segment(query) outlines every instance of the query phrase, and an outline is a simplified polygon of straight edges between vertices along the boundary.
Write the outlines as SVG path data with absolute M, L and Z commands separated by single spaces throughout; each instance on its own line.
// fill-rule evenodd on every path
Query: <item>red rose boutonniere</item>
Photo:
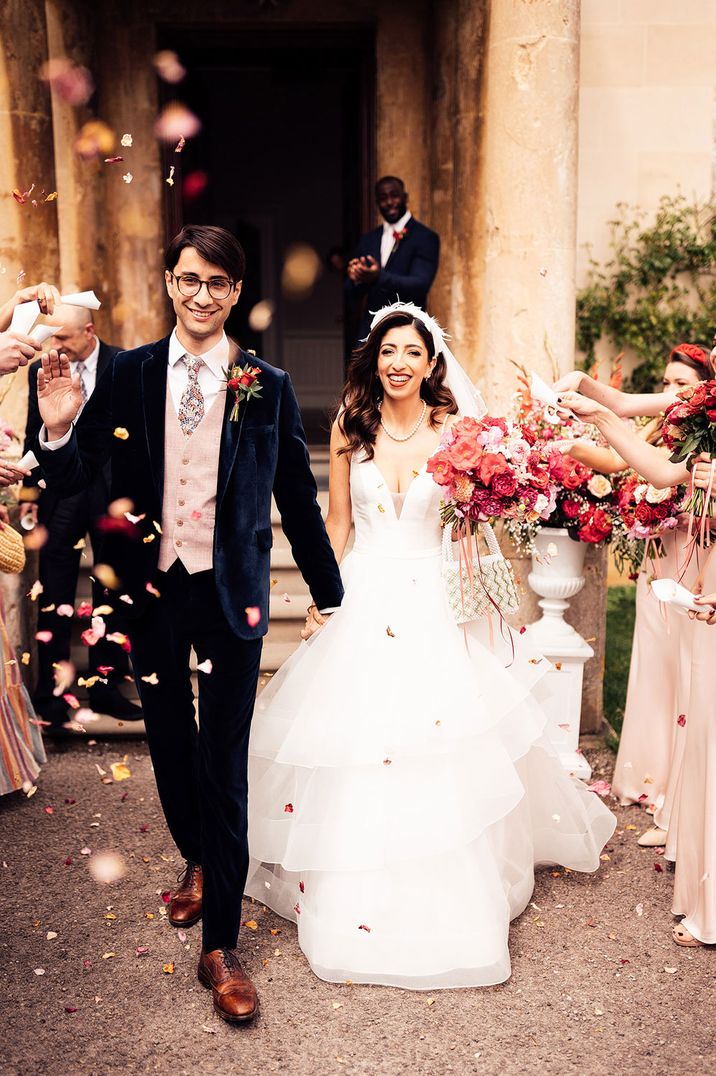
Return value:
M 234 393 L 235 398 L 233 407 L 230 416 L 230 421 L 237 421 L 239 416 L 240 403 L 253 397 L 260 397 L 261 387 L 258 378 L 261 371 L 258 367 L 252 367 L 248 364 L 244 367 L 236 364 L 224 371 L 227 382 L 227 389 Z
M 399 245 L 402 240 L 406 237 L 407 233 L 407 227 L 403 227 L 402 229 L 398 230 L 393 229 L 393 238 L 394 240 L 393 251 L 395 251 Z

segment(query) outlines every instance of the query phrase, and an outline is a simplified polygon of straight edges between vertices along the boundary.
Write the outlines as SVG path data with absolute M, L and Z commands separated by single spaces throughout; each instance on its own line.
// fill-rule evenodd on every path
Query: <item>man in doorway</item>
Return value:
M 109 465 L 105 465 L 87 488 L 65 498 L 38 486 L 40 475 L 37 469 L 25 477 L 20 517 L 24 529 L 40 523 L 47 531 L 47 539 L 39 554 L 39 579 L 43 589 L 38 616 L 38 630 L 51 632 L 51 640 L 38 647 L 38 678 L 33 700 L 37 713 L 50 724 L 48 732 L 61 735 L 69 716 L 68 707 L 63 698 L 54 695 L 54 668 L 58 662 L 70 660 L 73 618 L 57 614 L 62 607 L 74 607 L 84 540 L 89 533 L 95 563 L 101 563 L 105 521 L 110 498 Z M 91 312 L 75 306 L 55 306 L 53 319 L 60 327 L 50 341 L 52 347 L 61 350 L 68 358 L 72 373 L 78 375 L 83 408 L 119 350 L 97 338 Z M 102 638 L 88 649 L 89 704 L 92 710 L 123 720 L 142 719 L 142 710 L 121 693 L 120 686 L 130 671 L 128 657 L 120 645 Z M 32 449 L 42 424 L 38 407 L 37 374 L 40 364 L 39 360 L 29 367 L 29 391 L 25 451 Z M 94 580 L 92 587 L 93 608 L 107 603 L 104 588 Z M 122 630 L 121 619 L 116 614 L 106 617 L 107 635 Z
M 50 488 L 66 494 L 85 487 L 110 458 L 113 497 L 132 501 L 132 533 L 109 534 L 106 560 L 116 575 L 116 586 L 130 598 L 132 661 L 140 693 L 155 777 L 168 826 L 186 864 L 181 884 L 167 908 L 171 926 L 186 928 L 202 919 L 203 944 L 197 973 L 203 985 L 212 989 L 215 1012 L 230 1023 L 253 1019 L 258 1009 L 256 990 L 243 969 L 236 950 L 249 857 L 247 823 L 248 745 L 264 636 L 268 627 L 272 493 L 296 562 L 313 596 L 309 618 L 314 629 L 324 621 L 323 615 L 341 604 L 343 593 L 340 574 L 321 516 L 296 397 L 288 375 L 242 350 L 226 336 L 224 325 L 241 292 L 246 267 L 243 249 L 231 233 L 220 227 L 186 225 L 170 243 L 165 256 L 164 283 L 177 319 L 170 336 L 117 355 L 75 428 L 81 394 L 66 357 L 51 350 L 38 376 L 38 406 L 44 424 L 34 445 Z M 197 729 L 190 661 L 192 647 L 197 655 L 199 720 Z
M 353 321 L 357 327 L 356 344 L 368 336 L 372 312 L 397 300 L 410 301 L 425 309 L 429 291 L 438 270 L 440 243 L 439 236 L 414 218 L 408 208 L 408 195 L 403 180 L 394 176 L 385 176 L 378 180 L 375 190 L 377 206 L 384 223 L 362 236 L 347 269 L 346 293 Z

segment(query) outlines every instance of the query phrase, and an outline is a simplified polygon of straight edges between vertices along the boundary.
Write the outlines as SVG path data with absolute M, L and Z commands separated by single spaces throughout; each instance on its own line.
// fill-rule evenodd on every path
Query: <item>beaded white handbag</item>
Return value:
M 449 605 L 457 623 L 461 624 L 479 619 L 492 609 L 496 609 L 504 616 L 518 611 L 520 601 L 512 567 L 503 556 L 492 527 L 487 523 L 480 523 L 479 528 L 485 539 L 489 554 L 472 557 L 471 572 L 466 563 L 456 556 L 455 544 L 452 540 L 452 527 L 448 525 L 443 528 L 442 551 L 442 573 Z

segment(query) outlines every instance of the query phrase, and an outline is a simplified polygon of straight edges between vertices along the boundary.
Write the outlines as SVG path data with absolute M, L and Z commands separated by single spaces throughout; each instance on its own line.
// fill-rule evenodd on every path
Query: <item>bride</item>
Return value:
M 545 716 L 537 700 L 547 661 L 515 642 L 515 653 L 484 623 L 469 625 L 467 640 L 450 613 L 441 582 L 440 490 L 427 471 L 427 461 L 458 416 L 484 414 L 483 402 L 450 352 L 438 323 L 412 304 L 396 303 L 376 313 L 367 342 L 354 353 L 342 406 L 331 435 L 330 504 L 326 526 L 344 578 L 345 602 L 278 672 L 257 703 L 251 736 L 249 830 L 252 860 L 246 892 L 297 925 L 299 942 L 315 973 L 323 979 L 426 989 L 491 985 L 509 979 L 508 925 L 531 901 L 535 864 L 557 863 L 592 872 L 616 822 L 599 798 L 562 772 L 544 735 Z M 344 558 L 352 521 L 356 527 L 353 550 Z M 312 610 L 308 620 L 325 619 Z

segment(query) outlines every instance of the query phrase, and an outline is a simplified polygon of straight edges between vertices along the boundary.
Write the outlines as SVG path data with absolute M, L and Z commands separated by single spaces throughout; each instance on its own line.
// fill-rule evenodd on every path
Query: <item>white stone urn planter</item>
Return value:
M 546 706 L 549 717 L 547 732 L 565 770 L 583 779 L 591 777 L 591 769 L 579 749 L 579 736 L 583 672 L 584 664 L 595 652 L 564 618 L 570 600 L 584 587 L 585 579 L 583 572 L 586 544 L 571 539 L 565 528 L 542 527 L 537 532 L 531 570 L 528 579 L 531 589 L 540 596 L 541 618 L 526 628 L 530 640 L 554 665 L 548 676 L 551 693 Z

